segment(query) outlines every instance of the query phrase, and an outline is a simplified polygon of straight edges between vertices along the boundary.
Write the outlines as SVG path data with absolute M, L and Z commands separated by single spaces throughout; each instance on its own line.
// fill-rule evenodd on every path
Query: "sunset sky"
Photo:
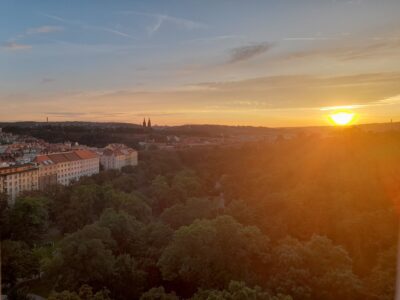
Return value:
M 154 124 L 165 125 L 196 123 L 267 126 L 327 125 L 327 116 L 333 107 L 344 106 L 358 114 L 360 123 L 400 121 L 400 0 L 281 0 L 269 1 L 199 0 L 121 1 L 100 0 L 36 1 L 2 0 L 0 4 L 0 121 L 36 120 L 43 121 L 48 117 L 52 121 L 67 120 L 141 122 L 144 117 L 151 117 Z

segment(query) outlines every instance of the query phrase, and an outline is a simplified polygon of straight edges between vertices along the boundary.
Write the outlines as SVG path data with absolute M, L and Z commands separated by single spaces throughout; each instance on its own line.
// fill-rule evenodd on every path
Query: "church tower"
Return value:
M 151 126 L 151 121 L 149 117 L 147 124 L 147 127 L 150 128 L 151 128 L 152 124 Z
M 146 126 L 146 121 L 144 117 L 143 123 L 142 127 L 143 126 L 144 129 Z

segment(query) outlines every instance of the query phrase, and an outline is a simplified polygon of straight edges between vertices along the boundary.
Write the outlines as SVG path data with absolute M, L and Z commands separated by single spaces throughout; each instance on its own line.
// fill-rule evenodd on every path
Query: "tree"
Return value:
M 29 278 L 37 274 L 39 266 L 39 262 L 30 250 L 27 244 L 21 241 L 3 240 L 1 243 L 1 255 L 2 277 L 3 284 L 12 286 L 16 283 L 18 279 Z
M 243 224 L 250 225 L 255 225 L 260 219 L 260 214 L 255 207 L 247 205 L 245 201 L 237 200 L 233 200 L 235 201 L 230 202 L 228 206 L 226 207 L 225 212 L 226 214 L 230 215 L 241 223 Z
M 10 230 L 12 239 L 17 240 L 21 240 L 31 245 L 36 241 L 40 239 L 42 234 L 45 232 L 48 226 L 48 221 L 47 198 L 41 197 L 23 197 L 17 199 L 10 212 Z
M 148 291 L 145 294 L 144 292 L 140 298 L 140 300 L 179 300 L 179 298 L 173 293 L 166 293 L 165 289 L 163 287 L 159 287 L 157 288 L 153 288 Z
M 162 212 L 165 208 L 169 207 L 174 204 L 178 202 L 177 199 L 175 199 L 171 198 L 170 187 L 167 180 L 165 176 L 159 175 L 158 175 L 152 180 L 150 188 L 153 204 L 154 211 L 158 213 Z
M 328 238 L 320 236 L 313 236 L 308 242 L 301 242 L 292 238 L 283 239 L 273 250 L 271 274 L 269 285 L 275 292 L 292 295 L 296 299 L 356 299 L 360 296 L 361 282 L 357 276 L 352 272 L 352 261 L 348 254 L 342 247 L 334 245 Z
M 192 198 L 187 200 L 185 204 L 180 203 L 168 208 L 164 210 L 160 217 L 165 223 L 170 225 L 172 228 L 176 229 L 184 225 L 189 225 L 196 219 L 209 219 L 215 217 L 217 214 L 217 203 L 214 201 L 207 198 Z
M 95 222 L 105 208 L 113 206 L 112 205 L 113 198 L 115 193 L 109 185 L 101 186 L 94 184 L 82 184 L 78 183 L 68 188 L 68 192 L 61 193 L 61 198 L 55 201 L 53 210 L 55 211 L 57 216 L 55 219 L 62 232 L 73 232 L 88 224 Z
M 150 206 L 145 202 L 144 198 L 139 195 L 135 193 L 128 194 L 120 193 L 118 196 L 118 209 L 123 211 L 133 216 L 138 220 L 145 223 L 149 222 L 152 216 L 152 210 Z
M 109 296 L 109 292 L 107 289 L 103 289 L 95 293 L 94 293 L 92 288 L 88 285 L 82 285 L 79 290 L 78 293 L 65 290 L 65 291 L 59 293 L 55 292 L 54 292 L 50 295 L 48 299 L 51 300 L 112 300 Z
M 160 222 L 151 222 L 144 227 L 142 233 L 142 246 L 135 252 L 135 256 L 138 260 L 138 262 L 143 270 L 145 270 L 147 274 L 146 282 L 148 287 L 157 286 L 162 280 L 159 268 L 157 264 L 165 248 L 168 246 L 172 239 L 173 234 L 173 230 L 171 228 Z
M 113 297 L 116 299 L 138 299 L 142 292 L 146 282 L 146 273 L 138 268 L 138 263 L 130 255 L 126 254 L 117 257 L 114 267 L 114 271 L 113 276 L 111 281 L 111 285 L 113 292 Z
M 9 214 L 10 212 L 8 204 L 8 197 L 5 193 L 0 193 L 0 236 L 1 240 L 6 240 L 9 236 Z
M 184 226 L 176 231 L 173 240 L 170 244 L 164 251 L 158 263 L 161 269 L 164 280 L 175 280 L 179 279 L 188 282 L 196 282 L 199 287 L 210 288 L 211 287 L 223 288 L 228 284 L 230 280 L 243 280 L 247 282 L 257 282 L 257 271 L 263 268 L 268 261 L 269 241 L 256 227 L 246 227 L 242 225 L 229 216 L 222 216 L 212 220 L 198 220 L 188 226 Z
M 117 177 L 112 180 L 113 188 L 114 188 L 119 191 L 125 192 L 126 193 L 130 193 L 134 191 L 136 183 L 136 179 L 135 177 L 130 175 L 131 174 L 123 174 Z
M 389 300 L 394 298 L 396 281 L 396 262 L 397 246 L 392 247 L 383 251 L 379 254 L 377 264 L 373 269 L 370 276 L 367 279 L 366 291 L 371 299 L 376 299 Z
M 98 224 L 100 226 L 108 229 L 111 234 L 111 238 L 115 241 L 117 245 L 113 249 L 116 254 L 129 253 L 132 248 L 136 248 L 141 245 L 142 233 L 142 229 L 144 225 L 138 221 L 133 217 L 123 212 L 119 212 L 119 213 L 112 209 L 106 209 L 99 219 Z
M 224 290 L 201 290 L 196 293 L 190 300 L 292 300 L 292 297 L 285 295 L 280 294 L 276 296 L 272 296 L 267 292 L 263 290 L 257 286 L 253 288 L 248 287 L 244 282 L 231 281 L 228 288 Z
M 185 201 L 188 197 L 197 197 L 201 195 L 201 184 L 199 179 L 196 175 L 192 170 L 182 170 L 175 174 L 172 181 L 171 186 L 171 192 L 173 196 L 177 199 L 181 201 Z
M 81 300 L 81 299 L 76 292 L 64 291 L 63 291 L 59 293 L 54 292 L 49 296 L 48 300 Z
M 112 277 L 115 258 L 114 257 L 111 250 L 115 245 L 109 229 L 95 225 L 87 225 L 82 229 L 72 234 L 66 236 L 60 243 L 59 249 L 49 267 L 49 275 L 54 276 L 58 279 L 58 283 L 61 287 L 74 289 L 83 284 L 89 284 L 95 287 L 100 287 L 106 284 L 109 278 Z

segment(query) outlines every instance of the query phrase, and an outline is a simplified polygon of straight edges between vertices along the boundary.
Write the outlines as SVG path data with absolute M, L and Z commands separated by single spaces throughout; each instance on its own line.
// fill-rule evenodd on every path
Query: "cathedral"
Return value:
M 143 128 L 150 128 L 152 127 L 150 118 L 148 118 L 147 124 L 146 121 L 145 117 L 142 124 Z

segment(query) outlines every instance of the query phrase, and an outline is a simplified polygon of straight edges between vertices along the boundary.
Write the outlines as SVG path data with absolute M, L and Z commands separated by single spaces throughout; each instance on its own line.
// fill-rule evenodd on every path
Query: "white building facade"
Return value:
M 100 161 L 102 167 L 106 170 L 114 169 L 119 170 L 125 166 L 136 166 L 138 163 L 138 152 L 133 149 L 121 144 L 110 144 L 101 152 Z
M 38 165 L 34 164 L 23 164 L 25 165 L 11 166 L 0 169 L 0 193 L 4 193 L 8 196 L 10 204 L 14 204 L 15 200 L 22 192 L 27 191 L 31 191 L 38 190 L 39 186 L 39 169 Z
M 40 174 L 39 181 L 43 183 L 40 188 L 44 188 L 49 185 L 56 183 L 64 185 L 69 185 L 72 181 L 76 181 L 85 176 L 90 176 L 99 173 L 100 162 L 99 157 L 95 152 L 88 150 L 77 150 L 69 152 L 57 153 L 37 156 L 35 160 L 39 165 Z

